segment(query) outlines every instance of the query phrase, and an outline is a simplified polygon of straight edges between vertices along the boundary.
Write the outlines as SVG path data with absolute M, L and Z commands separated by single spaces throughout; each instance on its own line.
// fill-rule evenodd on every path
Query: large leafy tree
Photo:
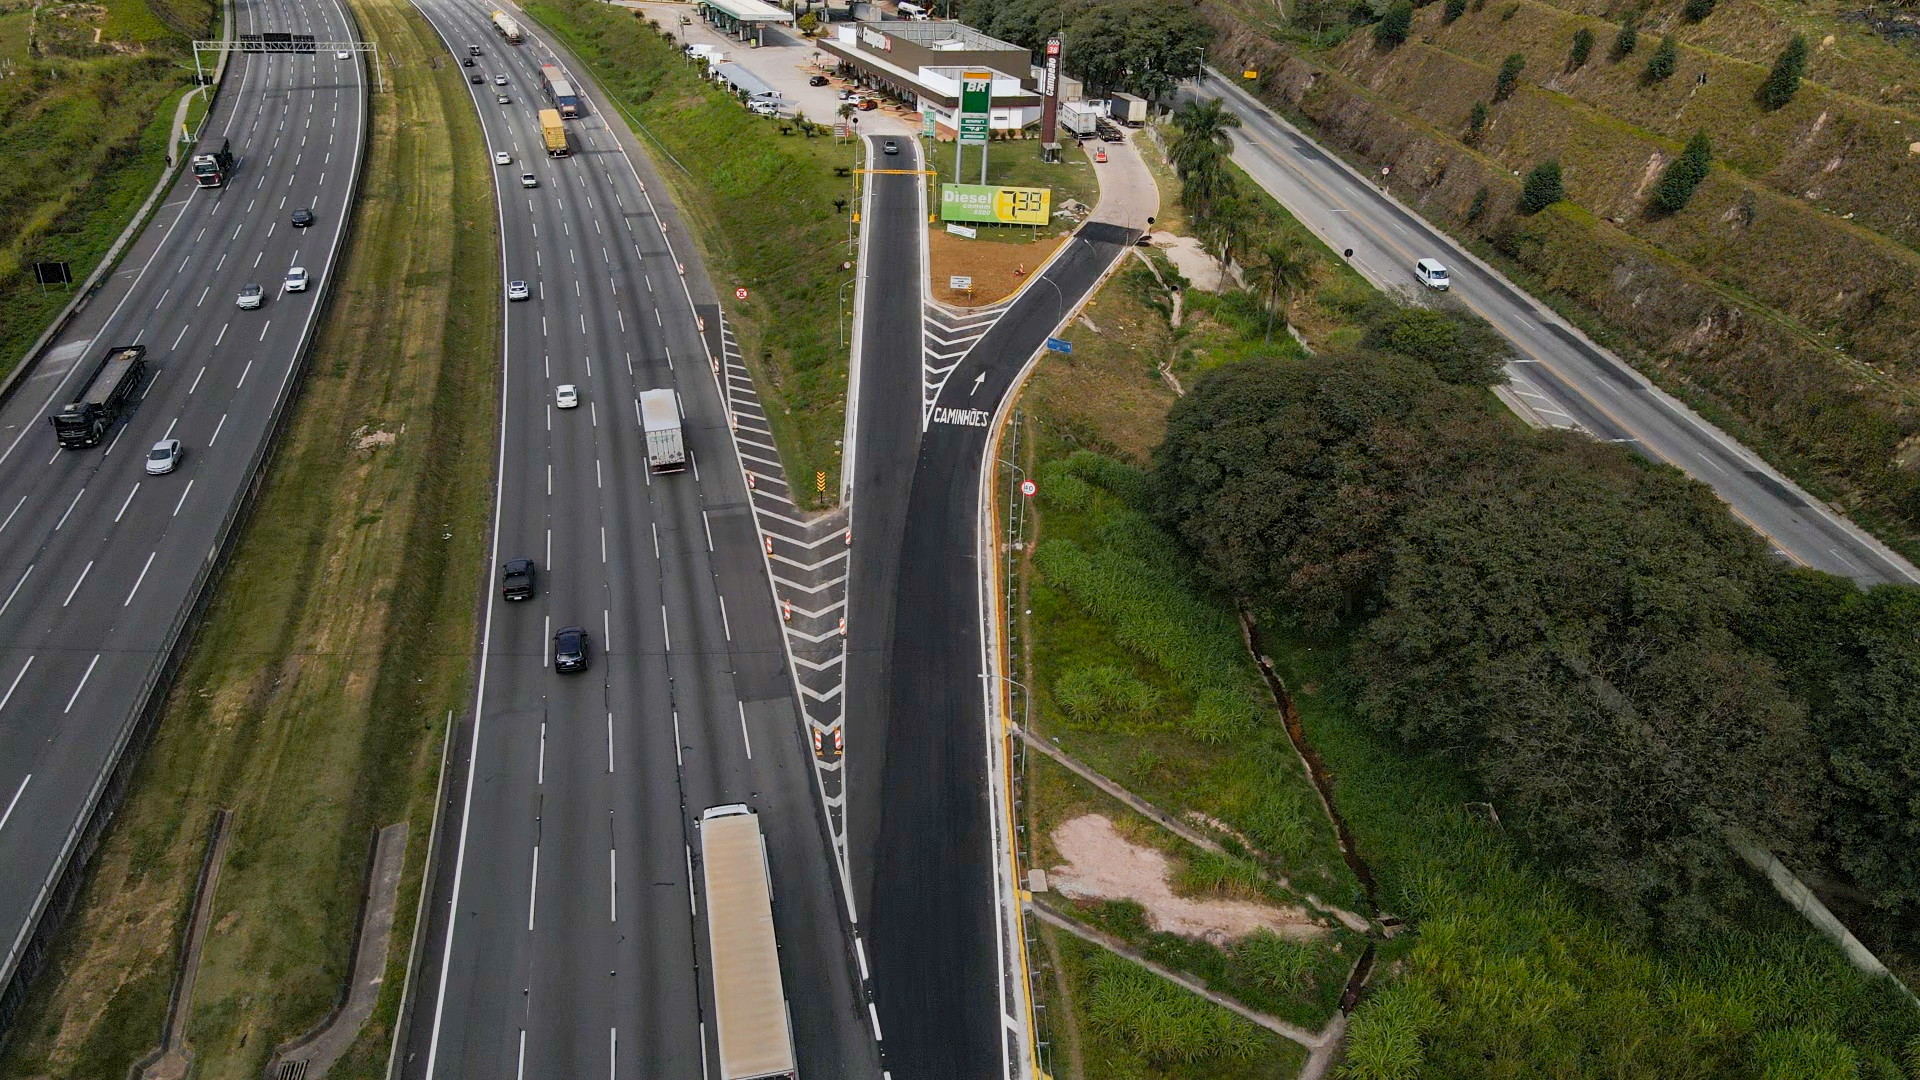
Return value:
M 1427 363 L 1444 381 L 1458 384 L 1487 386 L 1507 381 L 1503 368 L 1512 355 L 1511 345 L 1485 322 L 1466 312 L 1451 307 L 1438 309 L 1402 307 L 1382 298 L 1368 304 L 1361 312 L 1361 322 L 1369 328 L 1362 344 L 1370 348 L 1392 352 Z

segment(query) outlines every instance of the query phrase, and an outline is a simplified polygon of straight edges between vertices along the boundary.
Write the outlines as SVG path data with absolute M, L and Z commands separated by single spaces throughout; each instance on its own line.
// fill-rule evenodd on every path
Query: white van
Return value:
M 925 21 L 929 18 L 928 10 L 924 7 L 909 0 L 902 0 L 897 5 L 897 12 L 900 17 L 905 19 Z
M 1424 258 L 1417 261 L 1415 265 L 1416 276 L 1426 287 L 1439 291 L 1446 291 L 1451 287 L 1447 268 L 1436 260 Z

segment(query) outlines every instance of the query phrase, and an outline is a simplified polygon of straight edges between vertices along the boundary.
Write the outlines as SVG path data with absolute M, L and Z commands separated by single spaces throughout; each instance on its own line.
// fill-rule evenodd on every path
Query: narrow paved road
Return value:
M 496 168 L 504 278 L 528 282 L 531 299 L 506 305 L 494 565 L 522 556 L 539 564 L 538 595 L 516 603 L 489 592 L 476 715 L 461 737 L 460 780 L 444 847 L 449 891 L 437 896 L 404 1073 L 410 1077 L 702 1077 L 716 1050 L 696 821 L 707 806 L 740 802 L 756 809 L 766 833 L 785 986 L 803 1075 L 866 1077 L 880 1074 L 800 727 L 766 572 L 729 426 L 696 318 L 705 315 L 711 344 L 718 320 L 683 287 L 675 257 L 699 272 L 661 185 L 643 183 L 583 69 L 558 59 L 524 16 L 525 44 L 505 44 L 487 22 L 491 7 L 452 0 L 418 2 L 457 58 L 479 45 L 471 88 L 489 145 L 513 160 Z M 654 387 L 677 391 L 691 463 L 684 473 L 650 475 L 637 396 Z M 545 155 L 535 113 L 545 106 L 539 65 L 563 63 L 587 109 L 566 124 L 572 155 Z M 560 675 L 549 666 L 552 633 L 566 624 L 588 628 L 594 657 L 587 673 Z M 555 387 L 578 386 L 578 408 L 555 409 Z
M 0 867 L 0 924 L 7 947 L 3 977 L 11 1003 L 44 947 L 43 912 L 58 913 L 85 864 L 92 808 L 125 780 L 113 773 L 139 710 L 160 684 L 178 627 L 198 594 L 226 518 L 235 510 L 289 383 L 336 257 L 362 147 L 364 73 L 358 58 L 321 54 L 245 54 L 235 57 L 206 130 L 210 138 L 229 137 L 239 165 L 225 188 L 201 189 L 186 169 L 114 274 L 0 411 Z M 132 415 L 92 449 L 60 450 L 46 418 L 78 391 L 107 347 L 145 344 L 148 371 Z M 239 33 L 306 32 L 323 41 L 357 37 L 338 0 L 235 0 Z M 186 463 L 171 475 L 145 476 L 142 462 L 152 444 L 168 436 L 184 442 Z M 236 295 L 248 281 L 267 287 L 259 310 L 236 310 Z M 312 275 L 308 292 L 284 293 L 280 282 L 295 264 Z M 314 210 L 312 228 L 294 228 L 289 215 L 300 207 Z
M 1407 292 L 1416 288 L 1411 268 L 1418 258 L 1435 257 L 1451 269 L 1452 295 L 1482 316 L 1514 344 L 1520 359 L 1508 367 L 1515 393 L 1549 424 L 1580 428 L 1598 439 L 1629 444 L 1644 455 L 1673 465 L 1714 489 L 1736 514 L 1794 562 L 1850 578 L 1863 585 L 1920 581 L 1912 564 L 1807 493 L 1606 350 L 1601 349 L 1425 221 L 1382 192 L 1227 79 L 1215 73 L 1185 92 L 1223 99 L 1244 123 L 1233 133 L 1235 162 L 1336 252 L 1354 251 L 1349 261 L 1379 288 Z

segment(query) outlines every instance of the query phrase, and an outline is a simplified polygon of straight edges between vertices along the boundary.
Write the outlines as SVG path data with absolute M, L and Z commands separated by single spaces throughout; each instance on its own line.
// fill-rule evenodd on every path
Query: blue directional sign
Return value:
M 1072 354 L 1072 343 L 1064 339 L 1048 337 L 1045 346 L 1047 350 L 1066 354 Z

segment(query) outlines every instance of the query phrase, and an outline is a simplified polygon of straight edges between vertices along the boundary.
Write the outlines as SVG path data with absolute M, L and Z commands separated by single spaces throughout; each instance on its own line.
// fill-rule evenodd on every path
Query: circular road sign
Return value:
M 1020 485 L 1020 490 L 1023 496 L 1032 497 L 1037 493 L 1037 485 L 1031 480 L 1023 480 Z
M 737 300 L 745 300 L 748 295 L 748 290 L 743 287 L 737 287 L 734 292 Z

